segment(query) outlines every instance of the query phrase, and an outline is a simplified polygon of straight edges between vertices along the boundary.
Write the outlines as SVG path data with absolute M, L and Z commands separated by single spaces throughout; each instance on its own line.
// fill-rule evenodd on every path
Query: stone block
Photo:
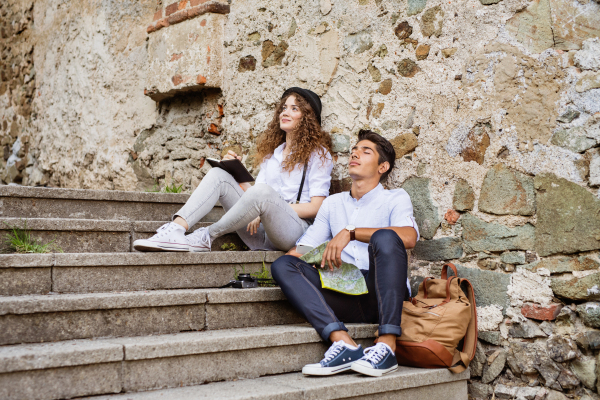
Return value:
M 596 383 L 597 379 L 596 372 L 596 359 L 593 357 L 580 356 L 580 357 L 572 361 L 570 365 L 571 370 L 584 385 L 588 388 L 594 390 Z
M 456 223 L 460 217 L 460 213 L 452 209 L 450 209 L 445 213 L 444 218 L 448 223 L 448 224 L 452 225 L 456 224 Z
M 512 264 L 517 264 L 521 265 L 526 263 L 526 257 L 524 252 L 506 252 L 501 255 L 500 260 L 505 263 Z
M 486 400 L 490 398 L 494 392 L 492 385 L 487 385 L 476 381 L 472 381 L 468 386 L 468 390 L 470 398 L 481 400 Z
M 411 177 L 404 182 L 402 187 L 409 195 L 413 204 L 415 218 L 418 225 L 421 237 L 428 239 L 432 239 L 441 221 L 438 208 L 434 203 L 431 195 L 429 186 L 430 182 L 430 178 Z
M 431 240 L 418 241 L 413 251 L 413 255 L 418 259 L 424 260 L 435 261 L 451 260 L 460 258 L 463 254 L 462 241 L 458 238 L 448 237 L 444 238 Z
M 595 250 L 600 248 L 600 200 L 581 186 L 549 173 L 544 173 L 536 176 L 535 181 L 537 208 L 536 240 L 535 247 L 540 256 L 545 256 L 558 253 L 573 253 L 581 251 Z
M 586 153 L 590 160 L 589 171 L 590 171 L 589 176 L 589 182 L 590 186 L 594 186 L 595 187 L 600 186 L 600 149 L 596 148 L 591 150 Z
M 335 134 L 331 135 L 332 139 L 332 151 L 335 152 L 348 152 L 350 148 L 350 139 L 348 135 L 344 135 Z
M 179 92 L 209 88 L 221 88 L 223 76 L 223 40 L 225 16 L 220 14 L 209 13 L 200 18 L 188 19 L 149 35 L 146 89 L 146 94 L 156 101 L 172 96 Z M 195 32 L 194 40 L 190 40 L 189 32 Z M 198 80 L 199 75 L 204 79 Z
M 522 306 L 521 311 L 522 315 L 527 318 L 544 321 L 554 321 L 562 309 L 562 305 L 554 303 L 548 306 L 542 306 L 532 303 L 527 303 Z
M 426 0 L 409 0 L 407 6 L 407 16 L 415 15 L 418 14 L 424 10 L 426 6 Z
M 483 251 L 527 250 L 534 246 L 535 228 L 532 224 L 527 224 L 511 228 L 495 223 L 488 223 L 470 214 L 464 214 L 460 220 L 463 231 L 462 235 L 465 246 L 465 250 L 469 253 Z
M 394 148 L 396 155 L 396 159 L 400 158 L 409 153 L 413 151 L 418 145 L 418 140 L 416 136 L 412 133 L 407 133 L 399 135 L 390 141 Z
M 562 363 L 572 360 L 578 356 L 579 351 L 578 351 L 576 343 L 569 338 L 558 335 L 552 335 L 546 342 L 546 349 L 548 356 L 557 362 Z
M 600 40 L 597 38 L 591 38 L 586 40 L 582 43 L 582 47 L 580 51 L 576 52 L 573 58 L 575 65 L 579 67 L 584 70 L 600 70 Z
M 595 270 L 600 268 L 600 263 L 591 258 L 582 256 L 576 258 L 572 257 L 566 257 L 548 258 L 540 260 L 524 266 L 524 268 L 533 271 L 547 270 L 552 274 L 558 274 L 576 271 L 582 271 Z
M 453 208 L 458 211 L 467 211 L 472 210 L 474 206 L 475 196 L 473 190 L 466 180 L 462 179 L 459 179 L 455 186 L 453 198 Z
M 490 169 L 485 176 L 480 193 L 479 204 L 479 210 L 488 213 L 499 215 L 525 215 L 527 216 L 535 214 L 535 195 L 533 178 L 515 170 L 509 168 L 500 162 Z
M 509 330 L 509 335 L 516 338 L 525 338 L 548 337 L 540 328 L 537 324 L 530 320 L 526 320 L 519 323 L 514 323 Z
M 103 364 L 83 365 L 45 370 L 34 370 L 0 374 L 0 398 L 7 400 L 19 400 L 23 399 L 42 400 L 60 399 L 111 393 L 118 393 L 122 391 L 121 380 L 121 363 L 109 363 Z
M 501 350 L 499 354 L 495 357 L 491 364 L 486 364 L 484 367 L 484 371 L 482 377 L 482 382 L 485 384 L 492 382 L 503 370 L 506 362 L 507 357 L 507 353 L 505 350 Z
M 598 289 L 600 286 L 600 273 L 596 273 L 580 278 L 574 278 L 569 280 L 555 279 L 551 279 L 551 287 L 555 296 L 576 301 L 587 301 L 600 300 L 600 290 Z
M 568 108 L 565 112 L 558 117 L 557 118 L 557 122 L 568 123 L 572 122 L 574 120 L 580 116 L 580 112 L 579 111 L 572 108 Z
M 577 313 L 582 319 L 586 325 L 596 328 L 600 328 L 600 302 L 587 302 L 577 306 Z
M 596 140 L 585 137 L 585 130 L 582 126 L 569 129 L 562 129 L 555 132 L 551 139 L 551 143 L 569 150 L 576 153 L 582 153 L 588 149 L 592 148 L 596 144 Z M 581 88 L 585 81 L 580 80 L 578 83 L 577 89 Z M 582 89 L 577 91 L 583 91 Z
M 444 13 L 440 5 L 438 5 L 427 10 L 423 13 L 420 20 L 420 24 L 421 32 L 424 37 L 434 36 L 439 37 L 442 33 L 444 17 Z
M 502 337 L 500 332 L 498 331 L 487 331 L 483 332 L 478 332 L 478 337 L 479 339 L 488 343 L 493 344 L 498 346 L 501 345 L 502 341 Z
M 30 294 L 46 294 L 52 290 L 52 283 L 51 268 L 0 268 L 0 296 L 10 296 Z
M 502 273 L 481 270 L 476 268 L 466 268 L 461 266 L 457 266 L 459 277 L 468 279 L 474 286 L 477 307 L 485 307 L 495 305 L 501 307 L 504 314 L 509 303 L 509 298 L 507 293 L 510 282 L 510 275 Z
M 595 38 L 600 37 L 600 13 L 596 12 L 583 12 L 581 5 L 578 3 L 574 3 L 551 0 L 550 8 L 552 25 L 552 32 L 554 39 L 554 47 L 563 50 L 577 50 L 581 49 L 584 41 Z
M 430 50 L 430 45 L 422 44 L 416 48 L 416 56 L 417 60 L 424 60 L 428 57 Z

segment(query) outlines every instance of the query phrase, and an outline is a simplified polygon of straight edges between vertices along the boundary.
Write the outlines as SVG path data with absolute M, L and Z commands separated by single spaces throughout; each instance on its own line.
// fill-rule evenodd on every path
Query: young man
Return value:
M 329 340 L 333 343 L 320 363 L 306 365 L 302 372 L 308 375 L 332 375 L 349 369 L 372 376 L 379 376 L 397 369 L 397 362 L 395 357 L 396 337 L 401 335 L 400 322 L 403 302 L 407 293 L 407 249 L 413 248 L 419 238 L 418 229 L 413 216 L 413 207 L 408 195 L 403 189 L 385 190 L 379 182 L 386 179 L 394 165 L 395 152 L 390 142 L 372 131 L 360 130 L 358 143 L 353 147 L 348 169 L 352 182 L 351 190 L 331 196 L 324 201 L 314 223 L 295 244 L 315 247 L 330 240 L 324 253 L 321 268 L 341 267 L 342 261 L 354 264 L 361 269 L 367 284 L 368 294 L 358 296 L 345 294 L 322 288 L 317 269 L 299 259 L 300 255 L 294 248 L 273 263 L 271 269 L 273 276 L 290 302 L 312 325 L 325 341 Z M 378 344 L 365 350 L 353 341 L 342 321 L 350 323 L 379 323 L 379 336 Z

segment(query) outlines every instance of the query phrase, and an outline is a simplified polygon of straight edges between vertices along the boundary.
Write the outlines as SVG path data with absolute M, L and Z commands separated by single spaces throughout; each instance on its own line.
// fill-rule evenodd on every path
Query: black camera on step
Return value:
M 237 280 L 232 280 L 227 284 L 221 288 L 258 288 L 258 278 L 253 277 L 249 274 L 242 273 L 238 275 Z

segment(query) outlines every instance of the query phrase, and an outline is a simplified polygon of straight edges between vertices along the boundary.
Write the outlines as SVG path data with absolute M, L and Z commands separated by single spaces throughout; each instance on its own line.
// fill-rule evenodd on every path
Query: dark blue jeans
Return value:
M 379 323 L 379 334 L 388 334 L 401 335 L 400 325 L 403 302 L 407 294 L 407 254 L 403 241 L 393 230 L 381 229 L 372 234 L 369 245 L 369 271 L 363 271 L 369 292 L 364 295 L 349 295 L 322 288 L 318 270 L 296 257 L 287 255 L 280 257 L 271 266 L 272 275 L 290 302 L 308 321 L 317 331 L 324 340 L 328 341 L 331 333 L 338 330 L 348 331 L 343 322 L 352 323 Z

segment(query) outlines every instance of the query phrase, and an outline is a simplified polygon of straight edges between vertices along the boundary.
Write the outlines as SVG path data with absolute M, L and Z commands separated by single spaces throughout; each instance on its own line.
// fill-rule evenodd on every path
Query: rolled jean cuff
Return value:
M 324 341 L 329 341 L 329 337 L 333 331 L 344 331 L 348 332 L 348 330 L 342 322 L 335 322 L 327 325 L 320 334 Z
M 384 325 L 380 325 L 378 330 L 379 334 L 379 335 L 390 334 L 398 336 L 401 336 L 402 331 L 400 326 L 399 326 L 388 324 Z

